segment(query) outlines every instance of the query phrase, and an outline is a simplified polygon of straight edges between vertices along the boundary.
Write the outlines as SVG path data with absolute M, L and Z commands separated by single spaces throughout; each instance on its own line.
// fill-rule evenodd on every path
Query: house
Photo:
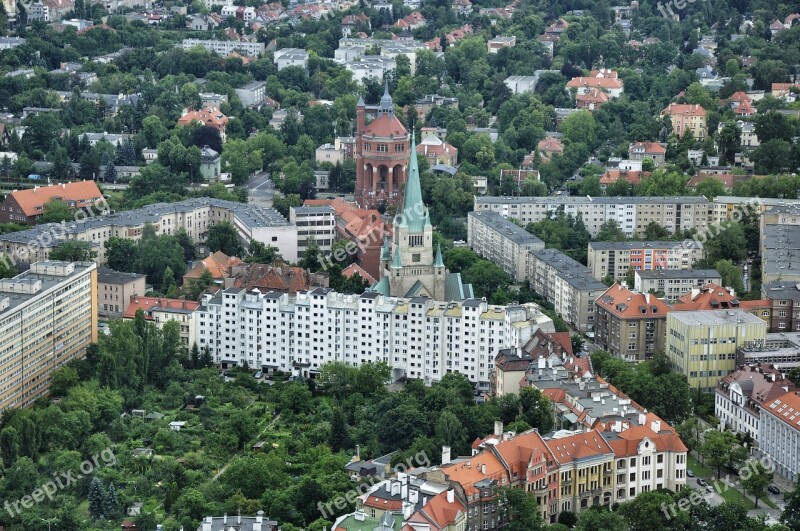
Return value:
M 183 299 L 172 299 L 164 297 L 150 297 L 133 295 L 123 314 L 123 320 L 134 320 L 138 311 L 142 311 L 145 319 L 155 324 L 158 328 L 162 328 L 167 322 L 174 321 L 180 325 L 180 337 L 182 345 L 187 352 L 195 341 L 196 311 L 201 304 L 197 302 Z
M 31 225 L 35 225 L 40 217 L 45 211 L 46 204 L 52 200 L 60 200 L 72 209 L 87 211 L 91 210 L 95 213 L 104 210 L 107 206 L 102 194 L 94 181 L 81 181 L 72 183 L 66 183 L 14 191 L 8 194 L 0 205 L 0 222 L 7 223 L 11 222 Z
M 566 85 L 566 90 L 575 89 L 577 95 L 581 95 L 585 94 L 593 90 L 606 91 L 611 99 L 620 97 L 624 91 L 624 81 L 618 77 L 617 72 L 605 69 L 596 71 L 592 71 L 588 77 L 576 77 L 570 80 Z
M 286 48 L 275 51 L 273 61 L 276 64 L 279 71 L 289 66 L 298 66 L 307 71 L 309 54 L 306 50 L 297 48 Z
M 546 28 L 544 34 L 558 38 L 560 38 L 561 34 L 565 32 L 569 28 L 569 24 L 565 19 L 561 18 Z
M 241 103 L 245 107 L 259 107 L 264 102 L 266 95 L 266 82 L 262 81 L 253 81 L 235 89 L 235 91 Z
M 327 143 L 317 147 L 315 154 L 315 160 L 318 165 L 326 162 L 332 164 L 340 163 L 344 161 L 344 152 L 332 144 Z
M 647 159 L 651 160 L 656 168 L 665 165 L 665 158 L 666 148 L 664 144 L 653 142 L 635 142 L 630 144 L 628 152 L 630 160 L 634 160 L 643 161 Z
M 610 98 L 607 92 L 596 89 L 591 89 L 591 90 L 576 95 L 576 108 L 591 111 L 600 109 L 602 105 L 608 102 Z
M 169 429 L 172 431 L 181 431 L 182 428 L 186 426 L 187 422 L 183 421 L 173 421 L 169 423 Z
M 549 162 L 554 155 L 563 155 L 564 150 L 564 146 L 558 138 L 548 136 L 537 144 L 537 150 L 540 155 L 542 163 Z
M 640 170 L 630 170 L 622 168 L 607 168 L 600 178 L 599 182 L 602 189 L 620 180 L 626 181 L 632 185 L 638 185 L 644 177 L 649 176 L 651 172 L 644 172 Z
M 800 84 L 796 83 L 772 83 L 771 90 L 771 95 L 775 98 L 788 102 L 796 100 L 798 92 L 800 92 Z
M 661 112 L 661 117 L 670 117 L 672 128 L 672 133 L 681 138 L 687 131 L 691 131 L 695 139 L 702 140 L 707 136 L 706 110 L 701 106 L 697 104 L 678 104 L 672 103 Z
M 473 10 L 473 6 L 471 0 L 454 0 L 452 4 L 451 9 L 456 12 L 457 15 L 463 17 L 469 16 Z
M 202 125 L 214 128 L 218 131 L 223 142 L 225 141 L 225 132 L 229 119 L 218 109 L 209 107 L 196 111 L 190 110 L 183 114 L 178 121 L 178 126 L 185 126 L 191 123 L 199 123 Z
M 122 317 L 127 304 L 135 295 L 144 296 L 146 292 L 146 276 L 142 274 L 115 271 L 105 267 L 99 267 L 97 277 L 98 316 L 106 318 L 118 318 Z
M 430 135 L 426 137 L 417 145 L 416 150 L 419 155 L 423 156 L 428 160 L 431 167 L 439 164 L 443 164 L 449 166 L 457 166 L 458 151 L 455 147 L 445 142 L 435 135 Z
M 146 164 L 149 164 L 157 160 L 157 149 L 151 148 L 144 148 L 141 153 L 141 154 L 144 159 Z
M 239 257 L 230 257 L 220 251 L 211 254 L 206 258 L 195 262 L 189 270 L 184 274 L 183 279 L 184 284 L 194 279 L 200 279 L 207 270 L 216 284 L 221 284 L 225 278 L 229 277 L 231 268 L 242 264 L 243 262 Z
M 364 26 L 369 30 L 371 29 L 371 25 L 369 17 L 363 13 L 358 14 L 360 15 L 346 15 L 341 21 L 340 25 L 343 37 L 350 37 L 354 30 L 359 26 Z
M 514 47 L 516 43 L 516 36 L 498 36 L 488 40 L 487 45 L 489 55 L 490 54 L 496 54 L 503 48 L 510 47 Z
M 219 180 L 221 174 L 221 158 L 218 152 L 210 148 L 206 144 L 201 151 L 200 173 L 204 180 L 209 181 Z

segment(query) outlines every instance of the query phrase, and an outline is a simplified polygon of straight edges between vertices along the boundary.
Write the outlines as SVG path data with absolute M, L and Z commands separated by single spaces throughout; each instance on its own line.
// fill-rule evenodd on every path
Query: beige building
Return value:
M 650 222 L 654 222 L 672 232 L 694 228 L 699 232 L 706 230 L 710 222 L 709 215 L 709 202 L 704 196 L 647 197 L 594 197 L 588 196 L 506 197 L 475 196 L 473 211 L 492 210 L 507 218 L 515 218 L 525 225 L 547 219 L 563 208 L 564 213 L 576 217 L 581 216 L 588 232 L 595 237 L 607 220 L 615 220 L 623 232 L 629 237 L 642 234 Z
M 196 310 L 201 306 L 199 302 L 182 299 L 172 299 L 160 297 L 148 297 L 140 296 L 134 297 L 126 308 L 124 314 L 124 319 L 134 319 L 138 310 L 142 310 L 145 319 L 154 323 L 160 330 L 168 321 L 177 321 L 180 326 L 180 337 L 183 345 L 188 351 L 195 342 L 196 334 Z
M 714 269 L 659 269 L 655 270 L 635 270 L 634 290 L 640 293 L 652 293 L 669 301 L 673 301 L 696 288 L 701 288 L 711 283 L 718 285 L 722 285 L 722 276 Z
M 736 367 L 737 348 L 760 344 L 765 341 L 767 325 L 763 320 L 744 310 L 706 310 L 704 311 L 690 311 L 670 312 L 667 317 L 666 352 L 676 370 L 687 377 L 690 388 L 711 391 L 716 387 L 718 380 L 732 372 Z
M 540 250 L 544 249 L 544 242 L 521 227 L 497 213 L 490 211 L 470 212 L 468 216 L 468 234 L 467 243 L 476 253 L 498 265 L 517 282 L 525 281 L 527 272 L 527 266 L 530 259 L 530 251 Z
M 614 281 L 623 280 L 630 269 L 643 271 L 662 270 L 690 270 L 697 261 L 705 258 L 705 252 L 702 244 L 698 241 L 640 241 L 636 242 L 625 241 L 621 242 L 592 242 L 588 243 L 587 264 L 594 278 L 600 280 L 610 275 Z
M 146 275 L 135 273 L 120 272 L 104 267 L 100 267 L 97 272 L 98 316 L 102 318 L 121 318 L 127 306 L 135 295 L 143 296 L 146 292 Z
M 2 377 L 0 391 L 0 411 L 12 407 L 26 407 L 48 392 L 51 373 L 73 359 L 82 357 L 87 344 L 97 341 L 97 276 L 95 264 L 48 261 L 32 263 L 30 269 L 12 278 L 0 280 L 0 336 L 2 343 L 2 354 L 0 358 L 0 373 Z
M 692 132 L 695 139 L 702 140 L 707 134 L 707 128 L 706 111 L 702 106 L 695 104 L 671 104 L 661 112 L 661 116 L 667 116 L 670 118 L 673 132 L 676 136 L 681 137 L 688 131 Z
M 639 361 L 651 359 L 655 352 L 664 351 L 666 321 L 666 316 L 670 309 L 664 302 L 652 295 L 633 292 L 616 283 L 596 300 L 595 341 L 600 347 L 616 357 L 631 361 Z

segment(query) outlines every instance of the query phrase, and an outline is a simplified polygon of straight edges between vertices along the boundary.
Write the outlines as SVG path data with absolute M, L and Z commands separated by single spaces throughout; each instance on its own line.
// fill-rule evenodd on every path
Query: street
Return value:
M 269 173 L 265 171 L 261 171 L 254 174 L 248 181 L 247 186 L 248 190 L 249 202 L 254 203 L 260 206 L 271 206 L 274 193 L 274 183 L 271 181 Z

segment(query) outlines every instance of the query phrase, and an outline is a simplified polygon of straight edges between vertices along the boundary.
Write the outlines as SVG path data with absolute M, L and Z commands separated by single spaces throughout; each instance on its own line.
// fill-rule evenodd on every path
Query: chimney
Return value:
M 482 474 L 486 474 L 486 464 L 481 464 L 481 472 Z
M 454 502 L 454 489 L 451 489 L 447 491 L 447 502 L 451 504 L 455 503 Z
M 223 519 L 223 524 L 227 524 L 227 514 L 224 514 Z
M 356 450 L 356 460 L 360 460 L 360 445 L 358 444 L 357 443 L 355 448 Z
M 503 422 L 501 421 L 495 421 L 494 424 L 494 433 L 492 433 L 496 436 L 501 436 L 503 432 Z
M 441 463 L 442 465 L 449 464 L 451 459 L 451 447 L 447 446 L 443 446 L 442 449 Z

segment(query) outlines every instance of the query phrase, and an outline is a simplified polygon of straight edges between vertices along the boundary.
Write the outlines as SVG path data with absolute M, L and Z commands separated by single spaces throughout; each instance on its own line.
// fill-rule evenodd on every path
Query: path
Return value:
M 278 413 L 265 427 L 259 434 L 258 437 L 262 435 L 270 428 L 271 428 L 280 417 L 280 413 Z M 228 467 L 231 461 L 229 461 L 213 476 L 211 481 L 216 481 L 225 471 Z

